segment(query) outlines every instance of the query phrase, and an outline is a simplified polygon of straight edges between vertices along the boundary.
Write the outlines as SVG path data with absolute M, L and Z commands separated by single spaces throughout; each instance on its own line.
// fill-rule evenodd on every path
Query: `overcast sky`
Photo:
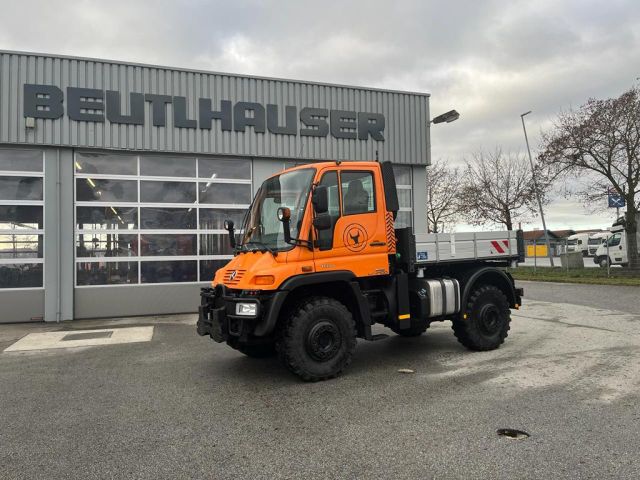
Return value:
M 69 1 L 31 0 L 27 2 L 0 0 L 3 24 L 0 34 L 0 48 L 7 49 L 104 58 L 200 69 L 427 92 L 431 94 L 431 108 L 434 115 L 456 107 L 462 117 L 455 123 L 435 126 L 432 130 L 432 155 L 458 165 L 471 151 L 499 147 L 516 152 L 525 149 L 519 114 L 532 109 L 527 125 L 534 154 L 539 144 L 539 134 L 560 110 L 578 106 L 590 97 L 603 98 L 617 95 L 634 84 L 640 75 L 640 1 L 576 1 L 425 1 L 270 1 L 119 1 Z M 591 214 L 578 202 L 559 197 L 547 209 L 549 228 L 607 227 L 616 214 L 609 212 Z

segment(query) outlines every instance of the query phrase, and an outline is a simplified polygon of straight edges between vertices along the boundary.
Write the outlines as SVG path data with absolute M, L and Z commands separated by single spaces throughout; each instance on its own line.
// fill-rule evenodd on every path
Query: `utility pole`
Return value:
M 543 226 L 548 255 L 550 262 L 551 267 L 554 267 L 553 257 L 551 253 L 550 242 L 548 232 L 546 225 L 545 219 L 535 172 L 534 166 L 531 153 L 526 129 L 524 120 L 524 116 L 525 116 L 531 113 L 531 110 L 521 114 L 521 118 L 530 164 L 532 171 L 532 177 L 535 191 L 540 213 Z

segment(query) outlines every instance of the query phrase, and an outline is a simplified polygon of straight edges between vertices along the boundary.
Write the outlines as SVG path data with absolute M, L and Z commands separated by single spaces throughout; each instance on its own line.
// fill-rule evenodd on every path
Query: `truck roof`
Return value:
M 334 160 L 336 161 L 331 161 L 313 162 L 284 169 L 272 175 L 271 177 L 274 177 L 286 171 L 291 171 L 303 169 L 308 168 L 313 168 L 320 169 L 322 168 L 348 164 L 350 168 L 351 167 L 356 168 L 360 168 L 364 167 L 369 168 L 376 165 L 380 165 L 380 163 L 374 160 L 370 161 L 346 161 Z

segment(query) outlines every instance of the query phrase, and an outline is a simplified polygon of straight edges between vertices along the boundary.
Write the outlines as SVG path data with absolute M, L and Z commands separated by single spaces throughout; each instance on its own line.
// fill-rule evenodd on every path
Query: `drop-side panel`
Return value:
M 477 259 L 482 260 L 504 260 L 518 257 L 517 238 L 517 231 L 499 231 L 495 232 L 474 232 L 448 233 L 416 234 L 416 264 L 429 264 L 443 262 L 451 262 Z

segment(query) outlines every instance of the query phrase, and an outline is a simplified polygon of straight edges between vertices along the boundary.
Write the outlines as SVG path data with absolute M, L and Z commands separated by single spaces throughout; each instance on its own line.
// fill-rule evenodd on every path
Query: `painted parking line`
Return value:
M 37 350 L 70 348 L 79 347 L 113 345 L 130 343 L 147 342 L 153 338 L 154 326 L 145 326 L 143 327 L 136 327 L 109 329 L 81 330 L 31 333 L 22 338 L 4 350 L 4 352 Z

